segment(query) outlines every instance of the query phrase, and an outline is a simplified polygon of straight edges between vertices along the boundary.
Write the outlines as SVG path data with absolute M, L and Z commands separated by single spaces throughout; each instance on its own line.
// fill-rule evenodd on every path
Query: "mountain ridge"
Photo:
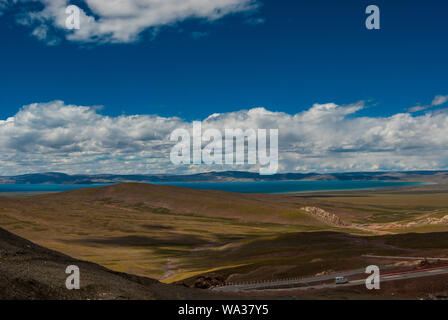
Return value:
M 441 170 L 439 171 L 399 171 L 389 172 L 385 171 L 379 172 L 356 172 L 334 173 L 280 173 L 270 176 L 262 176 L 257 173 L 238 171 L 210 172 L 186 175 L 167 175 L 163 174 L 143 175 L 97 174 L 92 175 L 86 174 L 79 174 L 71 175 L 64 173 L 56 172 L 36 173 L 12 176 L 0 176 L 0 184 L 58 184 L 83 185 L 109 183 L 140 182 L 152 183 L 169 182 L 225 182 L 248 181 L 310 181 L 321 180 L 326 181 L 335 180 L 339 181 L 358 180 L 367 180 L 414 181 L 435 182 L 448 181 L 448 171 Z

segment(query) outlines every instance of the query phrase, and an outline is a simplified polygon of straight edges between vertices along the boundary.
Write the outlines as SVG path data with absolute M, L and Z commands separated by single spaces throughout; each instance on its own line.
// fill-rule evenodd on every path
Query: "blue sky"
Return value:
M 70 37 L 57 20 L 65 17 L 53 16 L 48 0 L 22 1 L 0 0 L 0 9 L 3 2 L 3 14 L 0 18 L 0 37 L 2 44 L 0 51 L 0 120 L 14 117 L 23 106 L 60 100 L 66 105 L 103 107 L 95 110 L 95 116 L 152 115 L 181 118 L 185 121 L 202 120 L 214 113 L 233 114 L 258 107 L 281 114 L 293 115 L 309 111 L 314 104 L 333 103 L 341 107 L 360 102 L 363 106 L 355 114 L 349 113 L 344 117 L 367 117 L 376 120 L 407 112 L 412 107 L 421 106 L 422 111 L 410 113 L 409 117 L 423 120 L 426 113 L 444 110 L 445 103 L 431 105 L 435 97 L 448 95 L 447 81 L 448 69 L 447 56 L 448 2 L 439 0 L 417 1 L 404 0 L 362 1 L 223 0 L 220 15 L 196 6 L 194 0 L 186 13 L 176 13 L 156 23 L 141 26 L 134 32 L 115 33 L 113 37 L 96 34 L 97 41 L 82 35 Z M 72 1 L 54 0 L 53 4 L 78 4 L 87 14 L 106 21 L 102 26 L 119 21 L 110 18 L 110 7 L 105 0 Z M 445 160 L 430 164 L 422 162 L 407 165 L 373 164 L 365 169 L 432 169 L 446 166 Z M 373 3 L 381 8 L 381 30 L 367 30 L 364 25 L 366 17 L 365 8 Z M 41 160 L 35 158 L 35 162 L 19 163 L 9 159 L 9 166 L 16 167 L 3 172 L 25 172 L 55 168 L 35 165 Z M 302 166 L 284 166 L 286 171 L 364 169 L 358 166 L 325 165 L 316 167 Z M 40 12 L 43 8 L 47 14 L 34 21 L 30 16 L 30 12 Z M 66 171 L 83 171 L 80 166 Z M 98 25 L 88 32 L 98 32 Z M 321 159 L 331 159 L 325 152 Z M 117 0 L 118 7 L 127 1 Z
M 214 112 L 225 112 L 261 106 L 274 110 L 294 113 L 308 108 L 314 103 L 334 102 L 344 104 L 362 100 L 369 101 L 370 107 L 363 112 L 370 115 L 392 115 L 418 103 L 427 104 L 435 95 L 445 93 L 448 70 L 447 56 L 448 4 L 443 1 L 374 1 L 381 8 L 382 30 L 369 32 L 364 26 L 366 6 L 373 1 L 281 1 L 261 0 L 259 8 L 248 12 L 231 15 L 210 23 L 200 19 L 193 19 L 162 28 L 155 37 L 148 29 L 141 36 L 141 40 L 134 43 L 95 45 L 62 40 L 59 45 L 50 46 L 30 35 L 32 29 L 15 23 L 16 17 L 12 9 L 0 18 L 0 37 L 3 43 L 0 53 L 1 84 L 0 119 L 14 115 L 20 107 L 30 103 L 60 99 L 70 103 L 85 105 L 104 105 L 103 113 L 109 115 L 152 113 L 168 116 L 178 115 L 187 119 L 200 119 Z M 195 40 L 194 33 L 204 35 Z M 265 23 L 252 24 L 259 19 Z

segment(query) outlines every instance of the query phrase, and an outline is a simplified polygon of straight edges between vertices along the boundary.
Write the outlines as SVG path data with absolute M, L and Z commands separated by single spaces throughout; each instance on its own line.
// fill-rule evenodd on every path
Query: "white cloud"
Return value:
M 448 95 L 437 95 L 432 102 L 432 106 L 437 106 L 445 104 L 448 100 Z
M 214 128 L 222 130 L 228 128 L 279 129 L 279 159 L 280 171 L 288 172 L 299 171 L 316 171 L 325 172 L 346 171 L 448 169 L 448 109 L 419 116 L 403 113 L 383 118 L 359 117 L 355 114 L 365 106 L 360 102 L 342 107 L 333 103 L 316 104 L 307 110 L 293 115 L 259 108 L 212 115 L 202 121 L 203 130 Z M 59 100 L 48 103 L 36 103 L 23 107 L 16 115 L 0 122 L 0 176 L 30 172 L 57 171 L 72 173 L 188 173 L 212 170 L 257 170 L 257 167 L 195 166 L 173 166 L 168 158 L 173 144 L 169 140 L 170 133 L 177 128 L 191 129 L 191 123 L 175 117 L 161 117 L 154 115 L 141 115 L 110 117 L 100 114 L 97 107 L 68 105 Z
M 204 19 L 210 21 L 216 20 L 230 14 L 252 10 L 257 7 L 257 0 L 83 0 L 85 6 L 81 10 L 80 30 L 67 30 L 65 24 L 67 16 L 64 9 L 70 4 L 70 0 L 17 0 L 23 4 L 31 2 L 40 2 L 43 6 L 43 10 L 30 12 L 18 19 L 20 23 L 32 26 L 35 30 L 31 33 L 40 39 L 47 39 L 50 30 L 56 29 L 65 33 L 68 40 L 83 42 L 100 42 L 123 43 L 133 42 L 137 40 L 142 32 L 146 30 L 156 31 L 160 27 L 172 25 L 190 18 Z M 0 7 L 5 0 L 0 0 Z M 54 41 L 54 34 L 49 41 Z
M 439 106 L 445 104 L 448 100 L 448 95 L 437 95 L 433 100 L 431 104 L 429 105 L 418 105 L 409 109 L 407 110 L 412 113 L 426 110 L 433 107 Z
M 431 107 L 427 105 L 424 106 L 420 105 L 418 105 L 408 109 L 408 111 L 412 113 L 426 110 Z

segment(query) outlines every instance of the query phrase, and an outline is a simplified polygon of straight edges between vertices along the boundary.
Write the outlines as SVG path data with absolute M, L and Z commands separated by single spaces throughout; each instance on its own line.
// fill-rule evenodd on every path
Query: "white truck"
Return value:
M 336 277 L 335 280 L 335 284 L 345 284 L 349 282 L 347 278 L 340 276 L 341 277 Z

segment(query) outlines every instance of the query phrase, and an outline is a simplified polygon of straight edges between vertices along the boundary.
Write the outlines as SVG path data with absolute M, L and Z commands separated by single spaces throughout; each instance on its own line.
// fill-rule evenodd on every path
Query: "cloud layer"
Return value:
M 285 172 L 311 172 L 398 170 L 431 169 L 448 169 L 448 110 L 444 109 L 418 116 L 406 112 L 383 118 L 359 117 L 355 114 L 364 107 L 362 102 L 344 106 L 333 104 L 316 104 L 307 110 L 293 115 L 280 112 L 273 112 L 262 108 L 212 115 L 202 121 L 203 130 L 214 128 L 222 130 L 228 128 L 279 129 L 279 170 Z M 32 172 L 59 171 L 70 173 L 189 173 L 212 170 L 257 170 L 257 167 L 204 166 L 176 166 L 171 164 L 169 156 L 173 143 L 169 141 L 170 132 L 178 128 L 191 129 L 192 124 L 176 117 L 165 118 L 154 115 L 140 115 L 113 117 L 101 115 L 96 107 L 68 105 L 60 100 L 48 103 L 36 103 L 24 107 L 14 116 L 0 122 L 0 176 Z
M 33 30 L 32 35 L 51 44 L 57 41 L 54 30 L 62 31 L 68 40 L 80 42 L 125 43 L 137 41 L 141 33 L 146 30 L 154 32 L 160 27 L 174 24 L 192 18 L 202 19 L 213 21 L 229 14 L 252 10 L 257 7 L 256 0 L 84 0 L 80 16 L 80 30 L 66 30 L 66 20 L 68 16 L 65 11 L 67 6 L 72 3 L 68 0 L 12 0 L 9 4 L 18 3 L 25 6 L 31 3 L 40 3 L 44 9 L 37 11 L 28 11 L 17 20 L 22 24 L 31 26 Z M 6 6 L 6 0 L 0 0 L 0 10 Z

